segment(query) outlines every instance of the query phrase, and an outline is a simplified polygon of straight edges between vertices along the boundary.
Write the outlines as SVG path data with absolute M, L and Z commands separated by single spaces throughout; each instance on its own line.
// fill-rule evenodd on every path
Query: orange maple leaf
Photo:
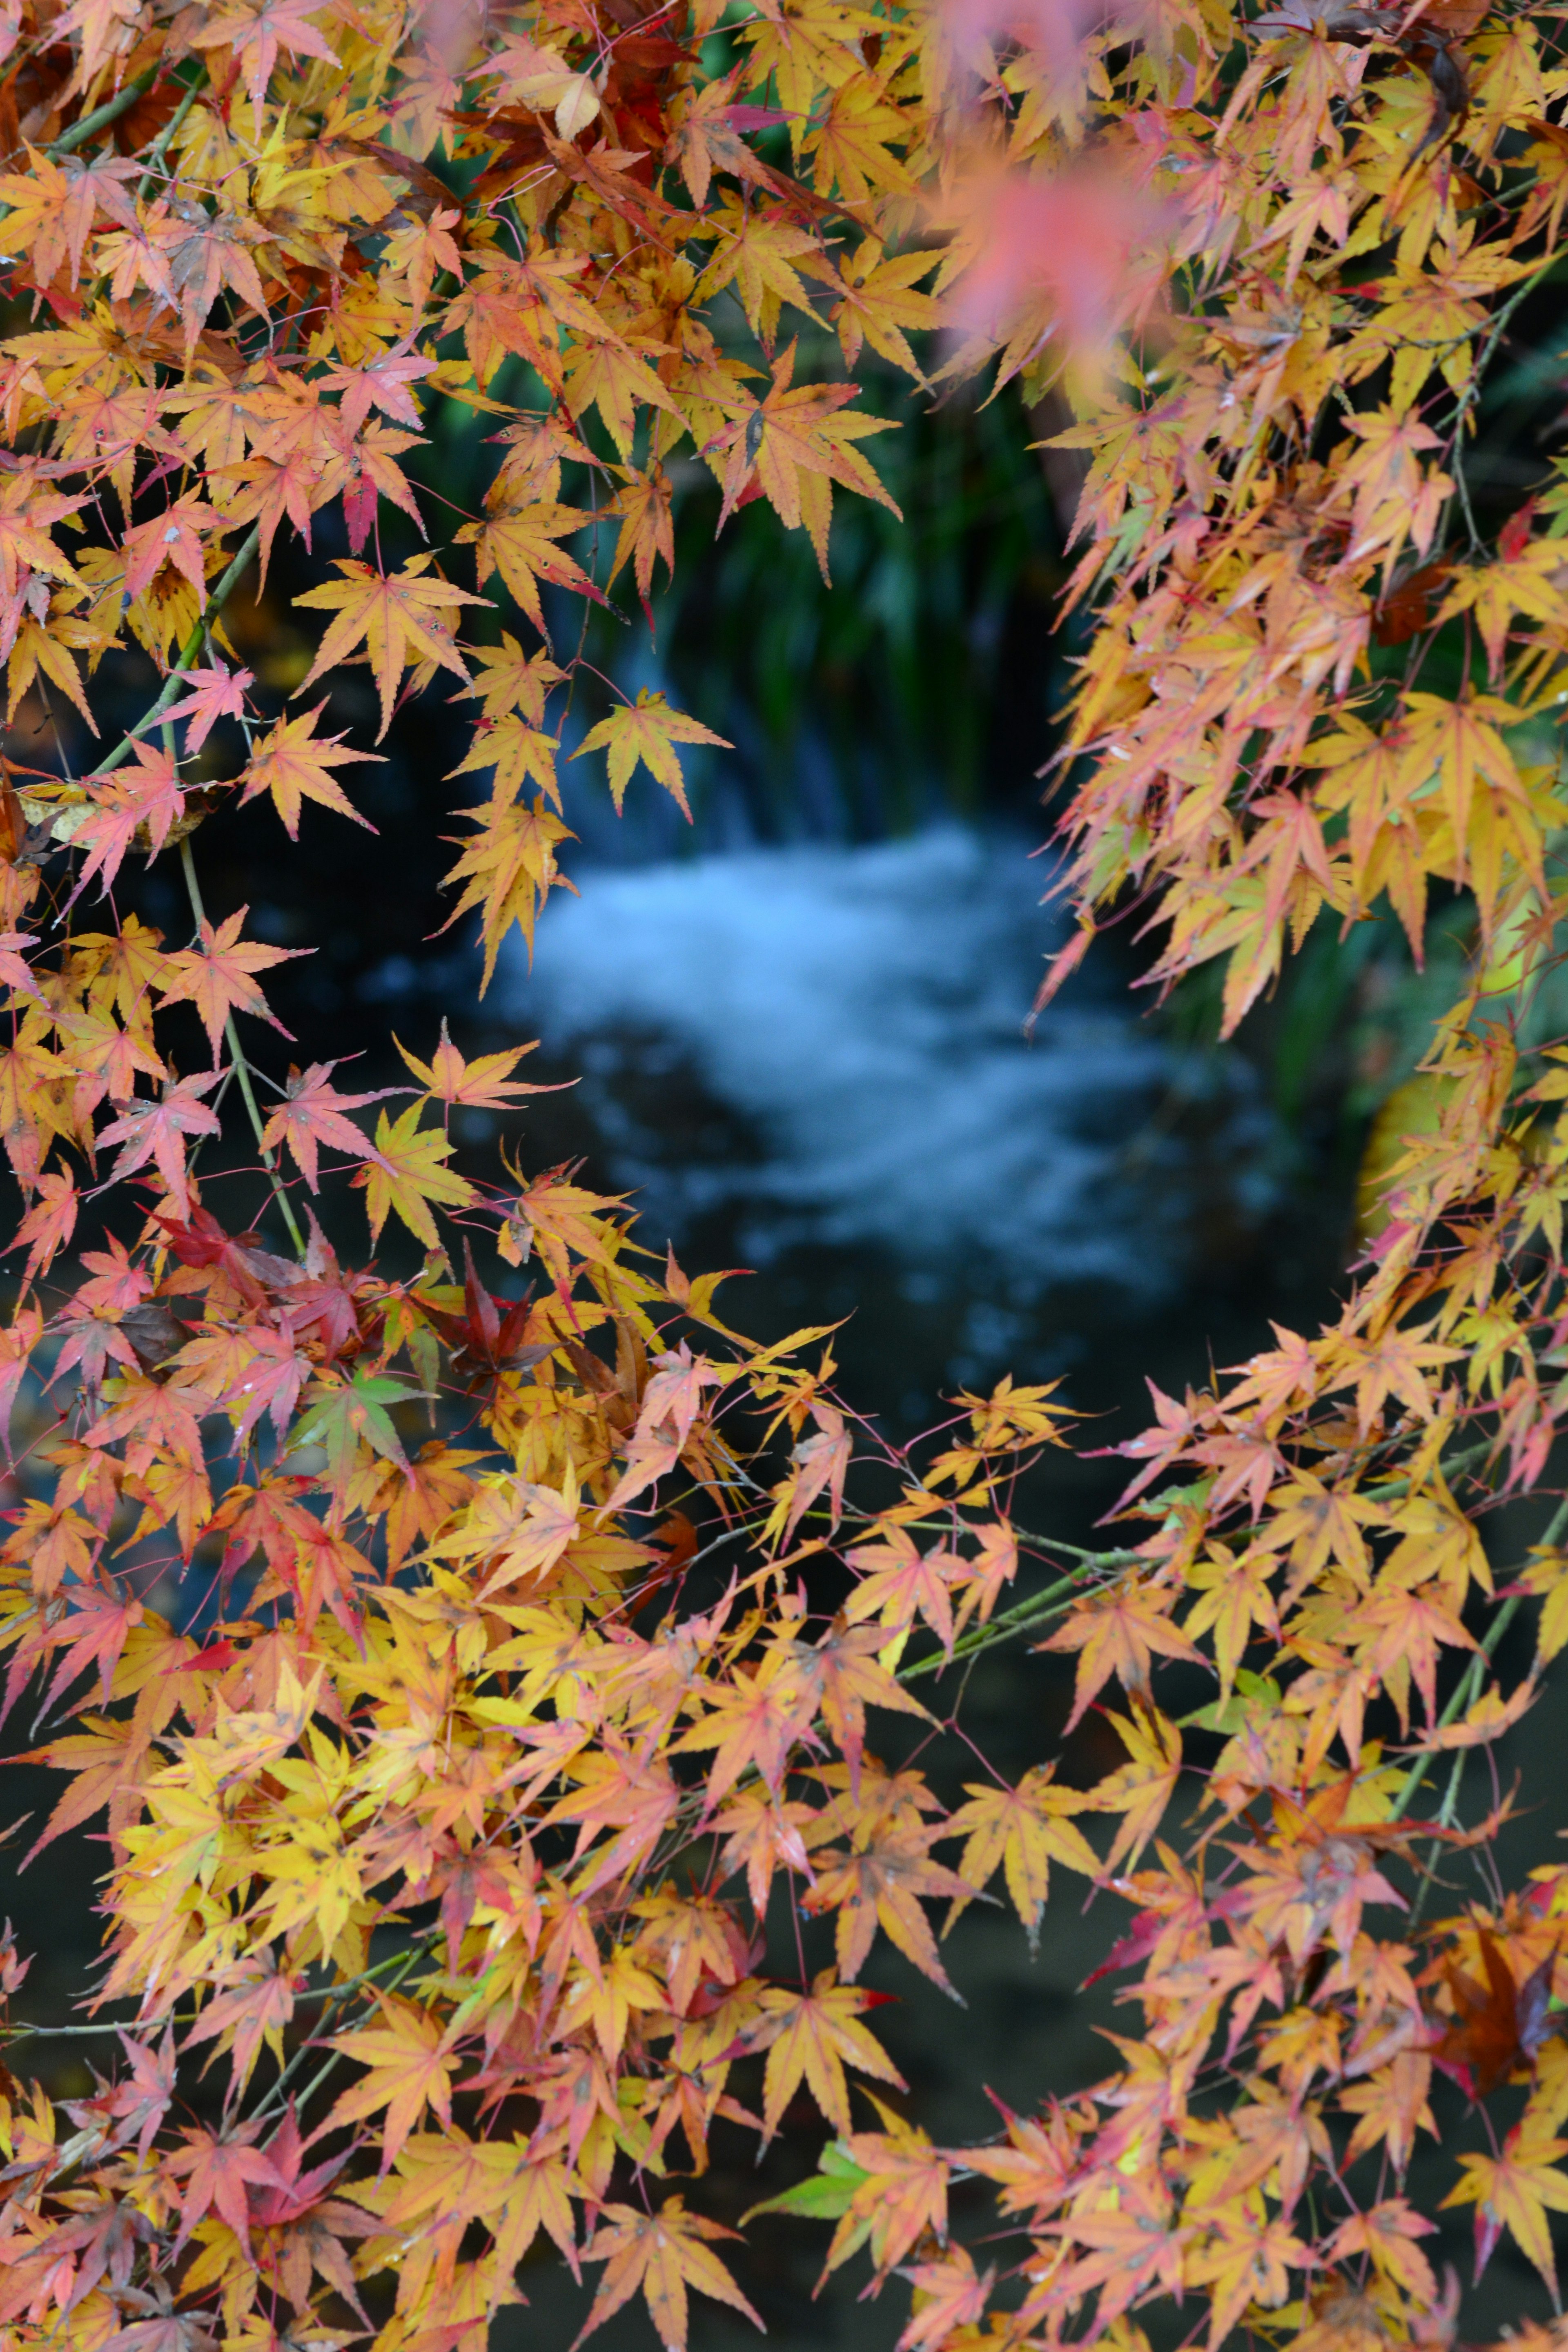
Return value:
M 921 1898 L 942 1896 L 973 1898 L 977 1891 L 956 1874 L 930 1859 L 930 1845 L 951 1832 L 945 1825 L 931 1828 L 896 1827 L 851 1852 L 831 1852 L 819 1857 L 819 1876 L 802 1900 L 807 1912 L 834 1914 L 836 1921 L 836 1948 L 840 1975 L 851 1981 L 865 1964 L 878 1924 L 912 1963 L 952 1998 L 959 1999 L 942 1968 Z
M 320 0 L 252 0 L 248 6 L 240 0 L 226 0 L 226 4 L 199 23 L 189 37 L 197 48 L 226 47 L 233 51 L 252 100 L 254 135 L 259 142 L 268 86 L 276 66 L 279 48 L 335 66 L 339 59 L 310 19 L 321 12 Z
M 219 1081 L 217 1069 L 196 1077 L 169 1082 L 155 1101 L 134 1100 L 119 1107 L 119 1116 L 98 1133 L 99 1145 L 123 1144 L 110 1177 L 114 1182 L 153 1161 L 182 1219 L 189 1217 L 190 1204 L 185 1178 L 184 1139 L 187 1135 L 217 1134 L 221 1125 L 216 1113 L 199 1098 Z
M 345 1116 L 347 1111 L 408 1091 L 404 1088 L 385 1088 L 349 1096 L 339 1091 L 329 1081 L 335 1064 L 312 1064 L 302 1073 L 291 1067 L 282 1099 L 271 1112 L 263 1133 L 263 1142 L 274 1151 L 286 1144 L 313 1193 L 319 1189 L 318 1150 L 323 1143 L 360 1161 L 371 1158 L 374 1149 L 362 1130 Z
M 268 1010 L 254 975 L 311 950 L 275 948 L 239 938 L 249 907 L 241 907 L 216 929 L 204 916 L 199 926 L 200 947 L 174 954 L 164 961 L 161 1006 L 185 1000 L 194 1003 L 205 1028 L 216 1064 L 218 1040 L 235 1010 L 244 1011 L 264 1020 L 286 1036 L 290 1034 Z
M 1073 1706 L 1066 1729 L 1072 1730 L 1110 1677 L 1115 1675 L 1130 1696 L 1148 1696 L 1152 1654 L 1201 1664 L 1202 1654 L 1172 1621 L 1167 1610 L 1175 1595 L 1153 1591 L 1137 1575 L 1130 1575 L 1077 1605 L 1067 1622 L 1037 1647 L 1045 1650 L 1079 1653 Z
M 334 810 L 373 831 L 376 828 L 353 805 L 330 770 L 350 762 L 377 759 L 384 756 L 345 746 L 341 736 L 318 738 L 313 733 L 325 704 L 294 719 L 279 720 L 254 747 L 242 777 L 241 806 L 268 792 L 291 841 L 297 839 L 302 802 L 307 798 Z
M 663 694 L 643 688 L 635 705 L 620 705 L 586 734 L 573 758 L 600 748 L 607 751 L 610 789 L 618 814 L 622 809 L 626 784 L 640 760 L 670 793 L 689 822 L 692 815 L 686 796 L 680 765 L 673 748 L 677 742 L 707 744 L 724 749 L 733 748 L 729 741 L 668 705 Z
M 411 557 L 396 574 L 387 575 L 353 558 L 335 559 L 342 579 L 306 591 L 295 599 L 296 604 L 334 613 L 310 671 L 296 692 L 303 692 L 328 670 L 349 657 L 363 639 L 376 680 L 383 720 L 377 740 L 386 735 L 402 672 L 412 660 L 447 668 L 468 684 L 469 673 L 441 615 L 458 604 L 485 604 L 486 599 L 440 579 L 423 576 L 433 557 L 427 553 Z
M 764 2146 L 776 2131 L 803 2076 L 821 2113 L 842 2137 L 851 2126 L 845 2064 L 901 2089 L 906 2086 L 878 2042 L 858 2021 L 877 1998 L 856 1987 L 839 1985 L 832 1969 L 817 1974 L 808 1993 L 770 1986 L 760 1994 L 763 2019 L 746 2039 L 751 2048 L 769 2050 L 764 2082 Z
M 378 1238 L 390 1210 L 428 1247 L 437 1246 L 437 1235 L 428 1202 L 457 1208 L 467 1206 L 476 1198 L 473 1185 L 444 1166 L 455 1148 L 439 1130 L 418 1131 L 423 1103 L 415 1103 L 392 1122 L 384 1109 L 379 1116 L 374 1143 L 353 1182 L 367 1190 L 367 1207 L 373 1239 Z
M 687 2210 L 682 2197 L 670 2195 L 656 2213 L 612 2202 L 604 2208 L 604 2221 L 584 2250 L 584 2259 L 607 2263 L 587 2321 L 574 2341 L 572 2352 L 640 2288 L 667 2352 L 684 2352 L 688 2336 L 688 2285 L 745 2314 L 760 2330 L 763 2323 L 704 2241 L 738 2235 L 734 2231 Z
M 773 365 L 772 387 L 762 401 L 747 400 L 739 417 L 708 443 L 704 455 L 726 455 L 721 530 L 754 478 L 788 528 L 806 527 L 826 582 L 832 482 L 836 480 L 900 514 L 900 510 L 853 443 L 883 429 L 885 421 L 867 415 L 845 416 L 837 413 L 858 395 L 858 385 L 821 383 L 791 388 L 796 346 L 791 342 Z M 727 389 L 724 404 L 734 407 L 734 397 Z
M 505 1111 L 525 1097 L 555 1088 L 512 1079 L 510 1073 L 523 1055 L 536 1050 L 537 1041 L 467 1061 L 449 1038 L 447 1021 L 443 1015 L 438 1045 L 429 1065 L 422 1062 L 394 1038 L 399 1054 L 432 1099 L 448 1105 Z
M 327 2119 L 326 2129 L 358 2121 L 385 2109 L 381 2170 L 384 2175 L 428 2104 L 444 2125 L 451 2124 L 451 2081 L 457 2063 L 443 2048 L 440 2022 L 415 2002 L 382 1993 L 377 1996 L 383 2024 L 331 2036 L 331 2046 L 370 2069 L 364 2078 L 340 2094 Z

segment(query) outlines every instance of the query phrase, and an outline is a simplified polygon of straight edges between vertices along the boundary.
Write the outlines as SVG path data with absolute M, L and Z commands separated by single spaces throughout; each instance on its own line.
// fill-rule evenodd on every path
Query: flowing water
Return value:
M 1271 1126 L 1240 1064 L 1178 1057 L 1129 1003 L 1113 970 L 1091 969 L 1029 1025 L 1030 1006 L 1064 920 L 1039 902 L 1051 877 L 1020 834 L 944 825 L 900 842 L 748 848 L 581 873 L 579 897 L 557 894 L 542 919 L 531 970 L 520 948 L 502 971 L 500 1002 L 561 1070 L 582 1073 L 573 1112 L 591 1131 L 597 1173 L 635 1198 L 646 1239 L 670 1239 L 688 1264 L 745 1265 L 813 1321 L 848 1312 L 874 1328 L 845 1341 L 882 1409 L 904 1423 L 928 1419 L 942 1384 L 1058 1373 L 1084 1362 L 1103 1331 L 1166 1314 L 1199 1266 L 1217 1220 L 1232 1244 L 1261 1226 L 1279 1196 Z

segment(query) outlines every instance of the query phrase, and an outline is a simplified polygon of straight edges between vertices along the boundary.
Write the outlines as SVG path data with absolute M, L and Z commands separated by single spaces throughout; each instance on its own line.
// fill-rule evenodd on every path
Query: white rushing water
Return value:
M 640 866 L 579 871 L 580 898 L 556 894 L 541 920 L 532 971 L 519 951 L 500 978 L 503 1009 L 578 1066 L 616 1185 L 634 1190 L 652 1228 L 679 1235 L 695 1216 L 726 1203 L 740 1213 L 739 1241 L 755 1265 L 792 1244 L 879 1244 L 928 1273 L 1004 1268 L 1016 1300 L 1065 1280 L 1097 1279 L 1157 1288 L 1178 1269 L 1177 1154 L 1162 1138 L 1171 1060 L 1129 1004 L 1096 981 L 1079 982 L 1025 1034 L 1045 953 L 1061 937 L 1061 919 L 1038 902 L 1049 872 L 1018 836 L 948 827 L 875 846 L 753 848 Z

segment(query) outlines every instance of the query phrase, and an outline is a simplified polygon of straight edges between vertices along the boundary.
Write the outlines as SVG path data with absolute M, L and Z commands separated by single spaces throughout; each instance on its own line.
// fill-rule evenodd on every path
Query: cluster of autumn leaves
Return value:
M 664 2344 L 685 2343 L 690 2291 L 746 2309 L 700 2186 L 718 2128 L 769 2144 L 803 2098 L 832 2134 L 815 2175 L 773 2201 L 910 2289 L 903 2352 L 1142 2342 L 1135 2312 L 1164 2301 L 1215 2347 L 1238 2330 L 1327 2352 L 1453 2340 L 1458 2285 L 1431 2257 L 1436 2202 L 1473 2207 L 1480 2267 L 1506 2231 L 1557 2299 L 1549 2214 L 1568 2208 L 1568 1872 L 1497 1880 L 1489 1758 L 1568 1641 L 1563 1515 L 1521 1560 L 1489 1558 L 1477 1525 L 1496 1497 L 1551 1481 L 1562 1388 L 1564 1055 L 1521 1056 L 1510 1015 L 1551 956 L 1568 586 L 1557 488 L 1483 545 L 1464 478 L 1479 385 L 1521 304 L 1559 264 L 1567 153 L 1554 20 L 1465 0 L 1239 18 L 1213 0 L 1101 13 L 827 1 L 532 0 L 510 12 L 263 0 L 170 11 L 128 0 L 15 0 L 0 11 L 5 327 L 0 355 L 0 635 L 13 716 L 56 762 L 6 769 L 0 809 L 0 1132 L 22 1199 L 0 1397 L 16 1432 L 0 1594 L 6 1706 L 42 1721 L 65 1790 L 41 1833 L 107 1840 L 95 2089 L 73 2099 L 0 2073 L 0 2320 L 8 2342 L 101 2352 L 271 2352 L 373 2337 L 380 2352 L 479 2352 L 531 2252 L 599 2266 L 593 2324 L 641 2291 Z M 881 499 L 847 367 L 868 348 L 921 381 L 994 373 L 1069 404 L 1086 470 L 1072 598 L 1093 609 L 1070 723 L 1065 824 L 1079 940 L 1131 906 L 1170 924 L 1160 979 L 1223 954 L 1232 1027 L 1312 925 L 1392 908 L 1420 957 L 1432 891 L 1474 907 L 1475 983 L 1433 1039 L 1424 1108 L 1338 1320 L 1173 1401 L 1132 1440 L 1122 1543 L 1091 1553 L 1018 1528 L 1017 1480 L 1066 1432 L 1059 1399 L 1005 1382 L 923 1446 L 894 1452 L 835 1399 L 822 1331 L 758 1348 L 718 1319 L 714 1284 L 634 1248 L 622 1210 L 563 1171 L 482 1185 L 452 1168 L 452 1115 L 517 1108 L 517 1051 L 468 1062 L 446 1036 L 398 1101 L 250 1059 L 279 949 L 203 905 L 200 827 L 252 799 L 354 820 L 355 746 L 326 720 L 345 663 L 369 664 L 380 727 L 437 677 L 473 709 L 454 920 L 478 916 L 486 971 L 559 879 L 570 599 L 655 594 L 680 467 L 711 474 L 723 519 L 760 496 L 826 561 L 834 486 Z M 1056 1864 L 1132 1915 L 1110 1963 L 1138 1972 L 1110 2074 L 973 2147 L 937 2147 L 910 2116 L 859 1980 L 877 1938 L 945 1987 L 937 1928 L 997 1883 L 1036 1938 Z M 1124 1759 L 1086 1789 L 1041 1759 L 1015 1787 L 979 1763 L 958 1804 L 877 1750 L 941 1720 L 943 1669 L 1031 1631 L 1076 1676 L 1072 1721 L 1103 1709 Z M 315 527 L 342 547 L 298 602 L 326 623 L 295 709 L 277 710 L 223 630 L 227 600 Z M 680 748 L 717 739 L 648 689 L 586 730 L 618 803 L 640 764 L 685 805 Z M 416 463 L 434 402 L 463 404 L 502 446 L 480 513 L 441 523 Z M 312 1207 L 344 1181 L 426 1250 L 417 1274 L 357 1266 Z M 131 857 L 180 866 L 192 912 L 184 944 L 116 908 Z M 271 1239 L 236 1231 L 213 1160 L 245 1113 Z M 1438 2076 L 1470 2102 L 1437 2177 L 1421 2158 Z M 133 655 L 146 703 L 118 742 L 99 733 Z M 995 2190 L 972 2246 L 948 2227 L 954 2182 Z M 5 1944 L 0 1993 L 25 1988 L 27 1956 Z

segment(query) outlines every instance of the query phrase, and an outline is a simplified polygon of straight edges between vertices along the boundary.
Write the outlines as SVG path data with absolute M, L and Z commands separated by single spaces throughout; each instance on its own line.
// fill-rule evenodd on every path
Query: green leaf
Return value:
M 823 2150 L 819 2172 L 780 2194 L 755 2205 L 742 2218 L 742 2224 L 762 2213 L 781 2212 L 814 2220 L 837 2219 L 848 2210 L 857 2189 L 871 2176 L 849 2156 L 843 2142 L 836 2139 Z
M 1237 1673 L 1235 1687 L 1223 1709 L 1216 1699 L 1180 1720 L 1178 1727 L 1197 1727 L 1226 1737 L 1234 1736 L 1244 1728 L 1249 1715 L 1261 1706 L 1277 1711 L 1283 1700 L 1280 1685 L 1242 1667 Z
M 406 1456 L 386 1406 L 426 1393 L 392 1376 L 358 1374 L 349 1381 L 320 1389 L 289 1435 L 289 1452 L 308 1444 L 320 1444 L 325 1450 L 334 1483 L 345 1475 L 361 1440 L 384 1457 L 406 1469 Z

